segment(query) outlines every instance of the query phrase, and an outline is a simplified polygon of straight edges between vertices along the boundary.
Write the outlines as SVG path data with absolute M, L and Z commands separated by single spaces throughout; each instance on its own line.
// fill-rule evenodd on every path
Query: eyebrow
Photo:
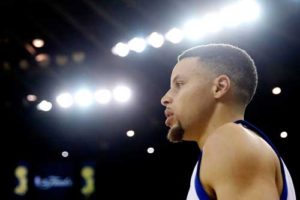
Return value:
M 173 78 L 172 82 L 174 82 L 178 79 L 179 75 L 177 75 Z

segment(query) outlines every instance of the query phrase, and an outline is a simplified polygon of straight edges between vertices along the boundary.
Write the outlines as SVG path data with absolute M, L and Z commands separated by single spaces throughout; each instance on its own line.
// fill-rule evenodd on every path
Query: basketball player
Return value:
M 196 141 L 201 152 L 191 178 L 190 188 L 186 200 L 235 200 L 296 200 L 294 188 L 291 177 L 283 161 L 275 148 L 263 133 L 244 119 L 245 110 L 255 93 L 257 85 L 257 73 L 255 65 L 251 57 L 243 50 L 235 46 L 224 44 L 212 44 L 199 46 L 186 50 L 178 57 L 178 61 L 172 72 L 170 88 L 160 101 L 166 107 L 165 111 L 166 119 L 165 124 L 170 128 L 167 137 L 171 142 L 190 141 Z

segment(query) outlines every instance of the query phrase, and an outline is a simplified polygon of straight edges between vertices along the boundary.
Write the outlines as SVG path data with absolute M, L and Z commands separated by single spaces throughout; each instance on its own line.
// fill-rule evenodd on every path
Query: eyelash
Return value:
M 177 88 L 180 88 L 183 84 L 183 82 L 176 82 L 175 84 Z

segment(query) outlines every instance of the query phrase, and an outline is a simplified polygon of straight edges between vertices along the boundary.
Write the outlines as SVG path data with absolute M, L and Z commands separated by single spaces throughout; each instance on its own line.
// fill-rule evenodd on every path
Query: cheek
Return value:
M 212 103 L 213 100 L 209 91 L 201 90 L 200 89 L 196 91 L 195 90 L 188 93 L 182 94 L 178 99 L 178 103 L 177 107 L 178 113 L 178 118 L 183 121 L 182 122 L 182 123 L 186 122 L 190 122 L 200 120 L 204 117 L 205 118 L 209 113 Z

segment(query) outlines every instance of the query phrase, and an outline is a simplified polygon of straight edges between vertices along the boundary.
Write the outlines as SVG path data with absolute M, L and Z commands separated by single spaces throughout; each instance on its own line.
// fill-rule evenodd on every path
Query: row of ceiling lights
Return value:
M 240 0 L 234 4 L 227 6 L 223 8 L 217 12 L 210 13 L 201 18 L 192 19 L 186 22 L 183 26 L 183 28 L 173 28 L 169 30 L 166 34 L 161 34 L 155 31 L 145 38 L 139 37 L 135 37 L 127 42 L 118 42 L 112 49 L 112 53 L 121 57 L 126 57 L 131 51 L 135 52 L 140 53 L 144 51 L 148 45 L 154 48 L 159 48 L 164 44 L 165 40 L 170 42 L 174 44 L 180 43 L 184 38 L 195 41 L 201 39 L 207 35 L 215 34 L 219 32 L 225 28 L 229 28 L 236 27 L 241 24 L 251 22 L 257 19 L 260 15 L 260 7 L 256 1 L 252 0 Z
M 56 96 L 56 103 L 62 108 L 69 108 L 73 106 L 75 104 L 82 108 L 87 107 L 91 105 L 95 102 L 96 102 L 103 105 L 109 103 L 113 100 L 116 102 L 120 103 L 124 103 L 128 102 L 131 98 L 132 96 L 132 92 L 130 88 L 126 86 L 120 85 L 121 86 L 116 86 L 112 91 L 108 89 L 100 89 L 94 92 L 91 91 L 85 88 L 80 89 L 72 95 L 70 92 L 64 92 Z M 52 104 L 50 101 L 46 100 L 40 100 L 38 104 L 37 103 L 37 108 L 38 110 L 47 112 L 51 110 L 52 108 Z M 38 100 L 37 96 L 32 94 L 28 94 L 30 95 L 27 95 L 27 101 L 32 102 L 34 102 Z

